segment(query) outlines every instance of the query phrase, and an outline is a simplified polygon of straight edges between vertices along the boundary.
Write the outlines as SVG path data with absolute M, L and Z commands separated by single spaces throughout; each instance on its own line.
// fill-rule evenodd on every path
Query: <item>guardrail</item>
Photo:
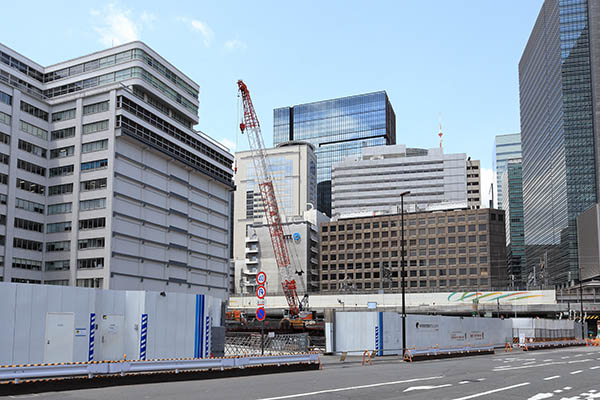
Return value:
M 84 362 L 74 363 L 13 365 L 0 367 L 0 382 L 5 381 L 17 383 L 32 379 L 61 378 L 84 376 L 91 378 L 98 376 L 117 375 L 123 376 L 130 374 L 156 372 L 173 372 L 178 373 L 184 371 L 240 369 L 248 367 L 300 364 L 319 364 L 319 355 L 315 353 L 304 354 L 285 355 L 262 357 L 216 358 L 206 359 L 183 359 L 124 361 Z
M 443 347 L 421 348 L 408 348 L 403 360 L 412 362 L 413 358 L 420 357 L 426 358 L 431 357 L 453 356 L 468 355 L 483 353 L 487 354 L 494 353 L 495 346 L 491 344 L 486 345 L 469 345 L 462 347 Z
M 523 351 L 527 351 L 534 350 L 554 348 L 573 346 L 585 346 L 587 341 L 579 340 L 564 340 L 562 341 L 553 341 L 522 343 L 517 344 L 517 346 L 521 347 Z

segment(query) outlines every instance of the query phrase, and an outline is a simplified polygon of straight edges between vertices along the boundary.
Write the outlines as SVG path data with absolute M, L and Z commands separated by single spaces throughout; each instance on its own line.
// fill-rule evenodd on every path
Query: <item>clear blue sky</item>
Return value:
M 134 39 L 141 39 L 200 85 L 200 129 L 217 139 L 233 145 L 236 141 L 237 113 L 236 80 L 241 77 L 249 86 L 261 123 L 266 144 L 272 143 L 272 108 L 385 89 L 395 110 L 397 121 L 397 142 L 414 147 L 434 147 L 438 145 L 437 132 L 441 114 L 445 152 L 466 152 L 474 159 L 481 159 L 483 168 L 491 168 L 494 135 L 519 131 L 518 63 L 543 0 L 467 1 L 463 0 L 381 1 L 306 1 L 302 2 L 268 1 L 163 1 L 77 2 L 69 1 L 33 2 L 5 0 L 2 6 L 5 18 L 0 26 L 0 41 L 44 66 Z M 243 137 L 237 148 L 248 147 Z

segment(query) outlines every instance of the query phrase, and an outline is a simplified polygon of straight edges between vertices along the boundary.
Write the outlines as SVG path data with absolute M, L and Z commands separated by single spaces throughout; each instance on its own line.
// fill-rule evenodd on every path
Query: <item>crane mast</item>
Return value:
M 249 144 L 255 169 L 256 179 L 259 188 L 277 265 L 281 280 L 282 288 L 288 304 L 291 316 L 295 317 L 299 315 L 300 302 L 297 294 L 296 283 L 293 277 L 290 258 L 283 230 L 282 222 L 274 187 L 271 172 L 268 167 L 268 162 L 259 122 L 247 87 L 242 80 L 238 80 L 238 88 L 241 98 L 243 109 L 243 120 L 240 124 L 240 131 L 247 134 Z

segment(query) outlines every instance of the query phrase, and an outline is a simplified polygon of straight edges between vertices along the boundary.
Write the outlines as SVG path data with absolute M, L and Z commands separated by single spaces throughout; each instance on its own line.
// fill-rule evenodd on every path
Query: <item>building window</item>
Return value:
M 14 220 L 14 227 L 17 228 L 32 231 L 43 233 L 44 225 L 45 224 L 34 221 L 32 221 L 15 217 Z
M 84 124 L 82 133 L 85 134 L 90 134 L 106 130 L 108 129 L 108 120 L 102 120 L 104 121 L 100 121 L 88 124 Z
M 106 198 L 100 198 L 96 199 L 84 200 L 80 201 L 80 211 L 85 211 L 89 210 L 102 209 L 106 208 Z
M 108 164 L 108 160 L 106 159 L 102 159 L 100 160 L 96 160 L 88 162 L 81 163 L 81 170 L 82 172 L 86 172 L 99 169 L 107 168 Z
M 86 279 L 77 279 L 76 281 L 76 285 L 77 287 L 96 288 L 101 288 L 103 283 L 103 278 L 88 278 Z
M 33 193 L 44 195 L 46 187 L 42 185 L 32 182 L 17 178 L 16 181 L 16 187 L 19 189 Z
M 17 166 L 17 168 L 22 169 L 28 172 L 42 176 L 46 177 L 46 168 L 37 165 L 20 159 L 18 159 Z
M 64 184 L 52 186 L 49 187 L 49 196 L 57 195 L 68 194 L 73 192 L 73 183 L 67 183 L 69 184 Z
M 45 159 L 47 156 L 47 150 L 41 147 L 37 146 L 33 144 L 20 139 L 19 139 L 18 143 L 18 147 L 19 149 L 35 155 L 37 156 Z
M 12 96 L 4 92 L 0 91 L 0 102 L 6 104 L 10 106 L 12 105 Z
M 48 118 L 49 114 L 45 111 L 38 108 L 30 104 L 23 101 L 21 101 L 20 106 L 21 111 L 25 112 L 33 116 L 48 122 Z
M 81 220 L 79 222 L 79 229 L 82 230 L 87 230 L 91 229 L 104 228 L 106 224 L 106 220 L 105 217 L 100 217 L 102 218 L 97 218 Z
M 90 191 L 103 189 L 107 187 L 107 178 L 101 178 L 97 179 L 91 180 L 81 182 L 81 191 Z M 324 237 L 323 240 L 326 240 L 327 237 Z
M 52 168 L 50 168 L 49 173 L 49 177 L 68 176 L 73 174 L 74 170 L 74 165 L 65 165 L 67 166 L 63 166 Z
M 70 127 L 66 128 L 57 130 L 51 132 L 51 141 L 58 140 L 74 137 L 75 135 L 75 127 Z
M 42 267 L 42 262 L 37 260 L 33 260 L 13 257 L 12 262 L 12 267 L 15 268 L 33 270 L 40 271 Z
M 45 279 L 44 284 L 58 286 L 69 286 L 69 280 L 67 279 L 63 279 L 65 280 L 46 280 Z
M 64 148 L 52 149 L 50 152 L 50 157 L 51 159 L 68 157 L 73 155 L 74 153 L 74 146 L 69 146 Z
M 82 144 L 82 153 L 88 153 L 102 150 L 106 150 L 108 147 L 108 139 L 104 139 L 98 141 L 90 142 Z
M 72 224 L 71 220 L 66 222 L 52 223 L 47 224 L 47 233 L 67 232 L 72 230 Z
M 65 241 L 61 241 L 47 242 L 46 245 L 46 252 L 51 252 L 70 251 L 70 242 L 71 241 L 67 240 Z
M 83 109 L 83 115 L 87 115 L 102 112 L 108 111 L 109 107 L 109 101 L 105 101 L 97 103 L 96 103 L 84 106 Z
M 12 119 L 10 115 L 3 112 L 0 112 L 0 123 L 6 124 L 7 125 L 11 125 L 11 121 Z
M 52 116 L 52 122 L 62 121 L 74 119 L 76 115 L 76 109 L 74 108 L 72 109 L 66 110 L 58 112 L 53 113 Z
M 55 261 L 49 261 L 45 262 L 45 270 L 48 271 L 53 271 L 68 270 L 70 267 L 70 261 L 68 260 L 59 260 Z
M 22 199 L 16 197 L 15 202 L 15 207 L 20 209 L 41 214 L 44 214 L 45 206 L 42 204 Z
M 78 249 L 81 250 L 93 249 L 100 248 L 104 248 L 105 246 L 105 238 L 101 237 L 98 238 L 82 239 L 78 241 Z
M 13 247 L 16 248 L 41 252 L 43 249 L 43 243 L 41 242 L 24 239 L 15 237 L 13 240 Z
M 72 204 L 73 203 L 70 202 L 66 203 L 62 203 L 58 204 L 48 205 L 48 215 L 63 214 L 72 212 Z
M 78 266 L 77 264 L 78 269 L 99 269 L 104 268 L 104 258 L 87 258 L 85 259 L 79 259 L 77 260 Z
M 20 121 L 21 123 L 20 129 L 24 132 L 28 133 L 29 134 L 40 138 L 44 140 L 47 140 L 47 131 L 36 126 L 35 126 L 23 121 Z

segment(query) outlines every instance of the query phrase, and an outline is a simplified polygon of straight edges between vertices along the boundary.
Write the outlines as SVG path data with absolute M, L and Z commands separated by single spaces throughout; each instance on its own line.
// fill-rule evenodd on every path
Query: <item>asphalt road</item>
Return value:
M 371 366 L 361 366 L 359 361 L 352 361 L 341 364 L 338 358 L 325 358 L 323 370 L 297 372 L 196 381 L 171 382 L 13 396 L 19 398 L 74 400 L 93 399 L 208 399 L 212 400 L 231 399 L 258 400 L 311 399 L 440 399 L 457 400 L 480 399 L 575 400 L 600 399 L 600 347 L 574 347 L 562 349 L 506 353 L 502 352 L 492 355 L 404 363 L 395 358 L 380 358 Z

